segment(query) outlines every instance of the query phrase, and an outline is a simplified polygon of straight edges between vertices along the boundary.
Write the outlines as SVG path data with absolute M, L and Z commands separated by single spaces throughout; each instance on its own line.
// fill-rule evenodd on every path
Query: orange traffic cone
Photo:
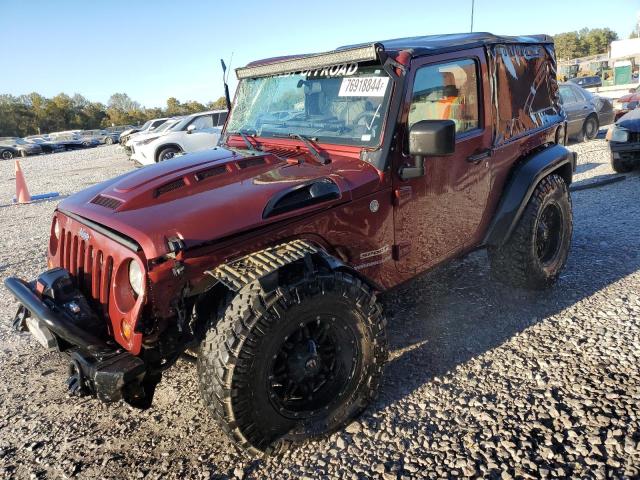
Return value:
M 28 189 L 25 179 L 18 160 L 15 160 L 15 167 L 16 189 L 16 199 L 17 203 L 27 203 L 31 201 L 31 196 Z

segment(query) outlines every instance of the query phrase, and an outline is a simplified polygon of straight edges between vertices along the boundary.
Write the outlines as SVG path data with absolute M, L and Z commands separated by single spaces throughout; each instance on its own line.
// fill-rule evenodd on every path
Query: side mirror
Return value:
M 454 153 L 455 149 L 455 122 L 451 120 L 424 120 L 416 123 L 411 127 L 409 134 L 409 153 L 415 160 L 414 166 L 410 167 L 403 167 L 400 171 L 400 175 L 403 180 L 420 177 L 424 175 L 424 156 L 446 156 Z
M 196 130 L 196 126 L 192 124 L 188 126 L 186 131 L 188 135 L 192 133 Z
M 636 89 L 635 89 L 631 88 L 633 89 L 629 89 L 628 93 L 636 93 Z

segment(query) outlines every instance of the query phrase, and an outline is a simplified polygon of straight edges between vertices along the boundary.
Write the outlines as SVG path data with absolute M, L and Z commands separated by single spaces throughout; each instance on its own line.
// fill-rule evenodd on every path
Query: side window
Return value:
M 204 115 L 195 118 L 189 125 L 194 125 L 196 130 L 208 129 L 213 127 L 213 120 L 212 115 Z
M 567 104 L 576 103 L 578 100 L 576 96 L 572 90 L 571 87 L 565 86 L 560 86 L 560 93 L 561 99 L 563 104 Z
M 476 62 L 471 59 L 462 59 L 446 63 L 422 67 L 416 73 L 409 116 L 409 127 L 420 120 L 454 120 L 457 134 L 479 128 L 478 79 Z
M 228 115 L 228 112 L 223 112 L 219 114 L 219 119 L 217 125 L 220 126 L 224 125 Z

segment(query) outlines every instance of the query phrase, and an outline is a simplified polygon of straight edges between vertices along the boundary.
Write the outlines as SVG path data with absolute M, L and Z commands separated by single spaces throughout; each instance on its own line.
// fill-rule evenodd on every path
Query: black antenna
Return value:
M 474 14 L 474 6 L 475 0 L 471 0 L 472 5 L 471 6 L 471 25 L 470 30 L 471 34 L 473 32 Z
M 220 59 L 223 72 L 223 79 L 225 98 L 228 112 L 229 111 L 231 110 L 231 102 L 227 80 L 228 79 L 227 68 L 225 63 L 223 59 Z

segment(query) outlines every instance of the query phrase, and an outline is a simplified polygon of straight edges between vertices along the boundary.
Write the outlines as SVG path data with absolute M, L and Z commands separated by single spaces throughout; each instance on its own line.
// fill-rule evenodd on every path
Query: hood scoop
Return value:
M 264 219 L 313 205 L 331 200 L 339 199 L 341 195 L 340 189 L 336 183 L 328 178 L 318 178 L 292 187 L 278 193 L 268 202 L 263 212 Z

